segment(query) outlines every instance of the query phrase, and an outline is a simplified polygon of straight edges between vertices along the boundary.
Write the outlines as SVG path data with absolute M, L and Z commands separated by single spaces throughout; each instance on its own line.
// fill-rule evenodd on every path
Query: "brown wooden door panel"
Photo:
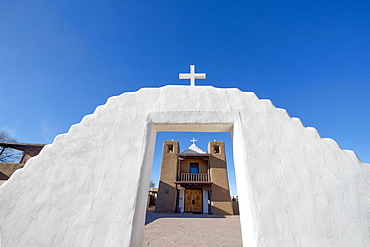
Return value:
M 195 203 L 193 205 L 193 212 L 202 212 L 202 191 L 200 190 L 195 190 L 194 197 Z
M 202 212 L 202 190 L 192 189 L 186 189 L 185 194 L 185 211 L 190 212 Z
M 186 194 L 185 197 L 185 211 L 190 212 L 192 211 L 192 190 L 186 190 L 185 193 Z

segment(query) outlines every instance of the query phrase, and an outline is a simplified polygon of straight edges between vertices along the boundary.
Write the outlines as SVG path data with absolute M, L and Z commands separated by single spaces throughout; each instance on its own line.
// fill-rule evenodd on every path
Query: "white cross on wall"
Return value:
M 189 141 L 193 142 L 194 145 L 195 143 L 197 140 L 196 141 L 194 137 L 193 139 Z
M 190 79 L 190 84 L 191 86 L 195 86 L 195 79 L 206 79 L 206 73 L 195 73 L 195 65 L 190 65 L 190 73 L 180 73 L 179 75 L 179 79 Z

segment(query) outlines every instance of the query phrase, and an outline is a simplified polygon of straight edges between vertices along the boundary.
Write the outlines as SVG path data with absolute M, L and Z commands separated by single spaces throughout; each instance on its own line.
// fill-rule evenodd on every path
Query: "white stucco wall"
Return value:
M 275 108 L 269 100 L 260 100 L 252 93 L 247 93 L 234 89 L 219 89 L 211 87 L 167 86 L 161 88 L 145 89 L 110 98 L 104 106 L 99 106 L 93 114 L 84 117 L 80 124 L 72 126 L 68 133 L 56 137 L 52 145 L 47 145 L 37 157 L 31 159 L 23 169 L 16 172 L 9 181 L 0 187 L 0 230 L 2 247 L 27 246 L 80 246 L 141 246 L 147 197 L 156 131 L 230 131 L 233 139 L 233 148 L 244 246 L 365 246 L 370 244 L 369 227 L 369 185 L 370 165 L 361 163 L 353 151 L 343 151 L 332 139 L 322 139 L 315 129 L 303 127 L 299 119 L 289 117 L 285 110 Z
M 202 193 L 203 193 L 202 197 L 203 201 L 202 203 L 203 211 L 204 214 L 208 214 L 208 190 L 202 189 Z

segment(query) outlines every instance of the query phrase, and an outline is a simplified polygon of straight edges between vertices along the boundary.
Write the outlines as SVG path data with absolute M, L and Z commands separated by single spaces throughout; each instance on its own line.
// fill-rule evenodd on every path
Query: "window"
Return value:
M 173 153 L 173 145 L 171 144 L 167 144 L 167 153 Z
M 214 153 L 220 153 L 220 146 L 216 145 L 214 147 Z
M 195 174 L 199 173 L 199 164 L 197 163 L 190 163 L 190 172 L 191 174 Z

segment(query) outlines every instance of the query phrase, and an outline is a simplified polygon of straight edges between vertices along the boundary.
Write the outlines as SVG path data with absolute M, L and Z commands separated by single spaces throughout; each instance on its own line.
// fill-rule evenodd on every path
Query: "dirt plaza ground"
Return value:
M 144 239 L 143 246 L 232 246 L 237 247 L 242 246 L 242 242 L 239 216 L 235 215 L 219 216 L 204 214 L 195 214 L 191 213 L 177 214 L 157 214 L 152 211 L 148 211 L 146 217 Z

